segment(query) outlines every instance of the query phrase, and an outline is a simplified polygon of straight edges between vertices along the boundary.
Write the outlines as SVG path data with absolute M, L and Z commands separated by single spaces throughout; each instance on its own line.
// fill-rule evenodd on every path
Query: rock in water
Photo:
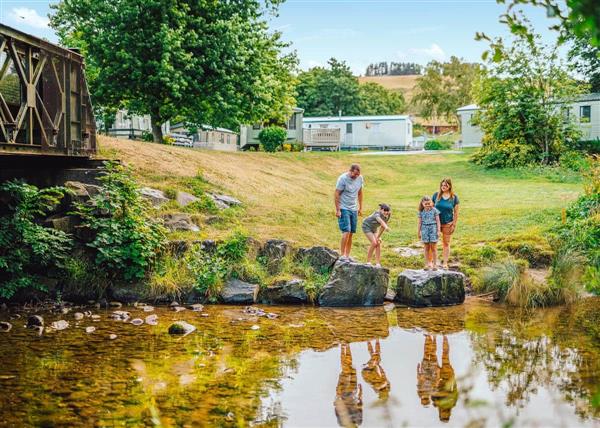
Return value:
M 308 296 L 305 290 L 304 281 L 297 279 L 293 279 L 289 281 L 278 281 L 272 286 L 261 289 L 258 300 L 262 303 L 269 304 L 300 304 L 308 302 Z
M 113 312 L 110 316 L 111 319 L 121 321 L 125 321 L 129 319 L 130 317 L 130 313 L 125 311 L 117 310 L 119 311 L 113 311 Z
M 11 330 L 12 328 L 12 324 L 8 322 L 0 322 L 0 331 L 5 332 L 7 332 Z
M 339 257 L 339 254 L 335 251 L 326 247 L 319 246 L 308 248 L 300 248 L 295 258 L 300 262 L 308 262 L 311 267 L 318 273 L 322 273 L 329 272 Z
M 80 312 L 76 312 L 75 314 L 74 312 L 74 319 L 77 320 L 82 320 L 84 318 L 84 314 Z
M 96 329 L 95 327 L 91 326 L 85 328 L 85 332 L 89 334 L 93 333 Z
M 169 326 L 168 333 L 172 335 L 186 335 L 196 330 L 196 327 L 184 321 L 177 321 L 175 322 Z
M 158 323 L 158 316 L 155 314 L 154 314 L 147 316 L 145 319 L 145 323 L 149 325 L 157 325 Z
M 203 310 L 204 306 L 201 304 L 192 304 L 189 306 L 192 311 L 197 312 L 201 312 Z
M 334 266 L 332 273 L 328 282 L 324 287 L 318 299 L 320 306 L 365 306 L 382 305 L 387 291 L 389 275 L 387 270 L 370 265 L 351 262 L 346 261 L 342 262 L 338 261 Z
M 31 315 L 30 317 L 29 315 L 27 322 L 27 326 L 28 328 L 39 327 L 43 327 L 44 325 L 44 320 L 41 316 L 37 315 Z
M 51 323 L 51 327 L 56 330 L 63 330 L 69 327 L 69 323 L 65 320 L 60 320 Z
M 131 324 L 138 326 L 142 325 L 144 322 L 143 320 L 139 318 L 136 318 L 130 321 Z
M 401 303 L 411 306 L 419 307 L 428 306 L 439 306 L 454 305 L 463 303 L 465 298 L 465 275 L 459 272 L 444 270 L 433 271 L 417 270 L 404 270 L 398 277 L 396 287 L 396 293 L 395 301 Z
M 259 289 L 258 285 L 245 282 L 235 279 L 229 279 L 223 287 L 220 293 L 220 298 L 223 303 L 234 304 L 251 304 L 255 303 Z

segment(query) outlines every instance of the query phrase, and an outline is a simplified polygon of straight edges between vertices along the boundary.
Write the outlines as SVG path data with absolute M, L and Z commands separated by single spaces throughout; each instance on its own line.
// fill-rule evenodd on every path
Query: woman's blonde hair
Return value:
M 419 204 L 419 205 L 418 209 L 420 213 L 421 212 L 424 210 L 424 203 L 433 200 L 428 196 L 423 196 Z
M 449 186 L 450 199 L 455 197 L 453 190 L 452 182 L 451 178 L 447 177 L 448 178 L 443 178 L 440 182 L 439 189 L 436 196 L 436 201 L 434 201 L 434 203 L 438 201 L 442 198 L 443 191 L 442 190 L 442 184 L 445 183 Z

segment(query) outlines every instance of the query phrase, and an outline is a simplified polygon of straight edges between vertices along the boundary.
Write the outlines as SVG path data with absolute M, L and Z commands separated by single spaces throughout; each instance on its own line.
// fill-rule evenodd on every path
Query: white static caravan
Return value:
M 304 134 L 304 144 L 308 149 L 325 147 L 336 149 L 332 146 L 331 135 L 335 135 L 338 143 L 337 149 L 348 150 L 369 149 L 392 150 L 403 150 L 412 148 L 413 144 L 412 127 L 412 121 L 408 115 L 384 115 L 380 116 L 349 116 L 327 117 L 305 117 L 303 122 Z M 321 135 L 323 135 L 325 141 L 320 141 Z M 327 132 L 323 130 L 330 130 L 334 132 Z
M 581 140 L 593 140 L 600 139 L 600 93 L 590 93 L 581 95 L 574 101 L 567 103 L 559 103 L 565 114 L 572 118 L 575 124 L 582 134 Z M 479 127 L 471 123 L 472 116 L 480 109 L 477 105 L 472 104 L 458 109 L 457 112 L 461 120 L 461 138 L 463 147 L 476 146 L 481 146 L 481 142 L 483 137 L 483 133 Z
M 472 119 L 474 115 L 479 109 L 477 105 L 471 104 L 458 109 L 457 113 L 460 118 L 461 140 L 462 147 L 477 147 L 481 146 L 483 135 L 483 133 L 479 127 L 472 124 Z

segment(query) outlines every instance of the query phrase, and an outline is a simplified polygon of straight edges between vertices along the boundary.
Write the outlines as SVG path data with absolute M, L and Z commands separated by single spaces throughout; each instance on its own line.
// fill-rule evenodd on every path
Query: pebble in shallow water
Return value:
M 122 311 L 118 310 L 119 311 L 113 311 L 111 315 L 110 316 L 111 319 L 116 320 L 125 321 L 129 319 L 130 317 L 130 313 L 126 311 Z
M 7 332 L 11 330 L 13 325 L 8 322 L 0 322 L 0 331 L 5 332 Z
M 91 326 L 87 327 L 86 326 L 85 332 L 89 334 L 94 332 L 96 329 L 95 327 Z
M 115 340 L 118 336 L 115 334 L 111 334 L 107 337 L 111 340 Z
M 84 314 L 80 312 L 76 312 L 75 314 L 74 312 L 74 316 L 73 314 L 75 320 L 82 320 L 84 318 Z
M 67 321 L 63 320 L 59 320 L 51 323 L 51 328 L 55 330 L 63 330 L 69 327 L 69 323 Z
M 131 324 L 138 326 L 143 324 L 144 322 L 143 320 L 139 318 L 134 318 L 136 319 L 131 320 Z
M 185 308 L 180 306 L 172 306 L 172 310 L 175 312 L 180 312 L 185 310 Z
M 144 312 L 150 312 L 154 311 L 154 307 L 152 306 L 144 306 L 143 309 Z
M 44 325 L 44 320 L 41 316 L 37 315 L 32 315 L 28 317 L 27 323 L 27 327 L 30 328 L 42 326 Z
M 146 317 L 145 320 L 146 324 L 153 325 L 157 325 L 158 323 L 158 316 L 154 314 Z

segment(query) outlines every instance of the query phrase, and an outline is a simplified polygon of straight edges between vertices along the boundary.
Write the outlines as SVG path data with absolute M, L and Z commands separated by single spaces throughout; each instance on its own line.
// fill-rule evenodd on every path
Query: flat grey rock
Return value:
M 410 306 L 420 307 L 429 306 L 443 306 L 460 304 L 464 302 L 465 296 L 465 283 L 466 279 L 465 275 L 459 272 L 444 270 L 431 271 L 421 270 L 406 270 L 399 274 L 395 288 L 396 294 L 395 301 Z
M 252 304 L 256 302 L 259 289 L 259 285 L 245 282 L 238 279 L 229 279 L 224 285 L 220 293 L 220 299 L 223 303 L 234 304 Z

